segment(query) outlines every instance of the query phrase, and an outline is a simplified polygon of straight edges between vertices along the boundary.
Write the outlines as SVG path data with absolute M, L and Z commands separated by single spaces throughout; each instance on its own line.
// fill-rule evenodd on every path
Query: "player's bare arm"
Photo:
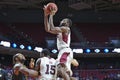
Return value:
M 38 76 L 38 72 L 34 70 L 30 69 L 29 69 L 22 64 L 20 63 L 18 63 L 14 65 L 14 71 L 17 71 L 15 70 L 19 71 L 25 75 L 27 75 L 33 77 L 37 77 Z
M 48 21 L 48 16 L 49 18 L 46 8 L 46 7 L 45 5 L 43 9 L 44 11 L 44 19 L 45 31 L 50 33 L 54 34 L 56 33 L 50 30 L 50 25 Z
M 46 7 L 45 5 L 43 9 L 44 11 L 44 23 L 46 32 L 49 32 L 50 30 L 50 26 L 48 22 L 48 14 L 46 8 Z
M 35 70 L 29 69 L 25 67 L 21 67 L 20 69 L 20 73 L 21 72 L 26 75 L 33 77 L 37 77 L 38 76 L 38 72 Z
M 46 32 L 53 33 L 51 34 L 56 34 L 64 32 L 68 32 L 69 30 L 69 28 L 65 27 L 55 27 L 53 23 L 53 15 L 55 15 L 54 11 L 51 11 L 50 16 L 47 15 L 49 15 L 47 12 L 46 6 L 45 5 L 43 9 L 44 11 L 44 23 Z M 49 16 L 49 21 L 48 23 L 48 18 Z
M 48 16 L 49 18 L 46 8 L 46 7 L 45 5 L 43 9 L 44 11 L 44 19 L 45 31 L 50 33 L 54 34 L 56 33 L 50 30 L 50 25 L 48 21 Z
M 49 20 L 50 28 L 50 32 L 55 33 L 53 34 L 64 33 L 68 33 L 70 30 L 70 28 L 62 26 L 63 27 L 58 27 L 54 26 L 53 21 L 53 16 L 55 15 L 50 14 Z

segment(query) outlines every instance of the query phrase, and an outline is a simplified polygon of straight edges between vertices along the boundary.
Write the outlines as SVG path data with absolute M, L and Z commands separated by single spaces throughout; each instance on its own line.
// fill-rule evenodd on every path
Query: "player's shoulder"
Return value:
M 42 58 L 38 58 L 36 62 L 37 63 L 42 63 L 48 59 L 45 57 L 40 57 Z

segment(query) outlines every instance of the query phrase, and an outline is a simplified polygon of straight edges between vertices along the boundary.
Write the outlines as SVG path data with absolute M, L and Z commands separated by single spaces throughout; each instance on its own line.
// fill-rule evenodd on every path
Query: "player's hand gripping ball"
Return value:
M 48 14 L 53 14 L 54 15 L 58 10 L 58 8 L 56 4 L 54 3 L 48 3 L 46 6 L 46 10 Z

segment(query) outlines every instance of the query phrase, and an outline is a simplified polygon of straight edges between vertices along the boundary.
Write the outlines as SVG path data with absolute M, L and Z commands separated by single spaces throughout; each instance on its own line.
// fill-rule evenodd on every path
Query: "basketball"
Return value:
M 48 3 L 46 7 L 47 7 L 47 13 L 50 13 L 51 11 L 52 10 L 56 11 L 54 12 L 56 13 L 58 9 L 57 5 L 54 3 Z

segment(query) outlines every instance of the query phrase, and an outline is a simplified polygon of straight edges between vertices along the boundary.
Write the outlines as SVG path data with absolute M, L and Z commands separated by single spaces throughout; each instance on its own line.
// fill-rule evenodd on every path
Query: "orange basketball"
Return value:
M 54 3 L 48 3 L 46 7 L 47 7 L 47 12 L 50 13 L 52 9 L 53 11 L 54 9 L 55 13 L 58 11 L 58 8 L 56 4 Z

